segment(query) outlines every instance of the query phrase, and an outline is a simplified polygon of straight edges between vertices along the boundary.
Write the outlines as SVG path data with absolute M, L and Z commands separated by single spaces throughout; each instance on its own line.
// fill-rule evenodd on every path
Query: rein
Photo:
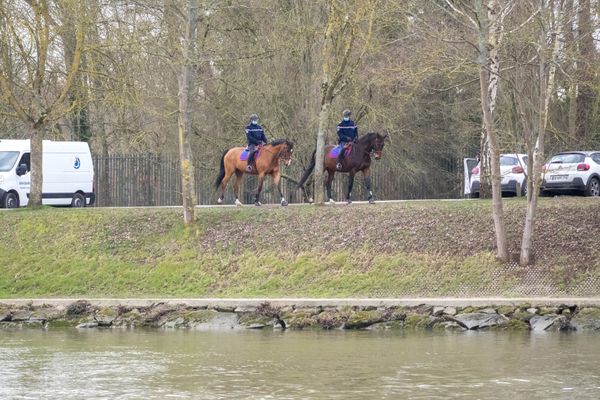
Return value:
M 274 154 L 277 158 L 281 159 L 282 158 L 281 154 L 284 150 L 285 149 L 281 149 L 277 152 L 271 151 L 266 148 L 266 146 L 270 146 L 273 147 L 275 146 L 268 144 L 266 144 L 262 146 L 262 150 L 263 150 L 271 154 Z M 284 143 L 280 144 L 283 145 L 284 145 Z
M 374 152 L 374 146 L 371 142 L 370 144 L 366 145 L 362 153 L 365 154 L 370 154 Z M 352 145 L 355 146 L 360 142 L 356 142 Z

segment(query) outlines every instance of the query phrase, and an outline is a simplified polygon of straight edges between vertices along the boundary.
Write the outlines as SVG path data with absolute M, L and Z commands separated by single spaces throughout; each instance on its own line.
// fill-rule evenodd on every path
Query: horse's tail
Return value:
M 305 170 L 302 176 L 297 185 L 297 189 L 302 188 L 304 184 L 310 175 L 313 171 L 315 167 L 315 158 L 316 150 L 313 152 L 311 161 L 309 165 Z
M 221 158 L 220 165 L 220 170 L 215 182 L 215 189 L 219 189 L 218 188 L 222 181 L 225 176 L 225 171 L 224 160 L 226 153 L 227 155 L 228 150 L 226 150 L 223 154 Z

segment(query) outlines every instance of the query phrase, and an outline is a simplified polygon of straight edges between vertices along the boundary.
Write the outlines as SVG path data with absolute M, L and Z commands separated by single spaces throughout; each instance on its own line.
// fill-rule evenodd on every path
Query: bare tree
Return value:
M 532 247 L 541 179 L 542 166 L 544 162 L 545 133 L 547 128 L 550 101 L 555 89 L 555 77 L 561 51 L 561 37 L 564 24 L 562 20 L 564 13 L 564 0 L 539 0 L 540 9 L 535 26 L 539 28 L 539 38 L 536 46 L 538 66 L 536 73 L 532 76 L 528 74 L 522 74 L 516 79 L 520 79 L 517 85 L 520 89 L 516 97 L 528 155 L 527 207 L 521 246 L 520 264 L 525 266 L 531 263 L 533 255 Z M 531 90 L 532 80 L 537 75 L 537 90 Z M 549 41 L 552 48 L 549 61 L 546 54 Z M 529 69 L 529 63 L 517 67 Z M 538 4 L 538 0 L 532 3 Z
M 481 164 L 485 168 L 489 159 L 489 169 L 491 181 L 493 215 L 496 238 L 497 258 L 506 262 L 509 258 L 506 238 L 502 198 L 499 148 L 494 118 L 499 80 L 499 48 L 504 30 L 504 20 L 514 6 L 514 0 L 487 0 L 459 1 L 445 0 L 451 14 L 465 26 L 469 26 L 475 31 L 477 38 L 476 47 L 479 72 L 480 95 L 485 136 L 481 140 L 482 147 L 480 154 Z
M 184 220 L 185 225 L 190 225 L 194 223 L 195 219 L 194 213 L 196 204 L 196 195 L 194 185 L 194 170 L 190 140 L 192 132 L 191 123 L 191 104 L 194 80 L 195 64 L 195 52 L 197 36 L 197 29 L 199 20 L 198 13 L 198 0 L 187 0 L 185 15 L 185 34 L 181 41 L 181 52 L 183 61 L 179 78 L 179 111 L 178 124 L 179 150 L 181 173 Z
M 324 150 L 327 124 L 329 123 L 330 109 L 334 98 L 344 89 L 366 51 L 370 43 L 372 32 L 374 15 L 379 2 L 375 0 L 368 0 L 356 2 L 353 7 L 338 0 L 329 0 L 327 4 L 327 23 L 325 29 L 322 58 L 321 100 L 318 121 L 317 143 L 315 157 L 316 162 L 314 175 L 315 185 L 315 204 L 324 204 L 324 195 L 323 188 L 324 184 L 323 167 Z M 356 43 L 360 36 L 363 40 L 358 50 Z

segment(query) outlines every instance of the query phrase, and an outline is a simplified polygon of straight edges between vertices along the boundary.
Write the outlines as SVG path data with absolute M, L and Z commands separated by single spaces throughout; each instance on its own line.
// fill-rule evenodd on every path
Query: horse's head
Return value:
M 290 141 L 286 139 L 279 139 L 281 140 L 276 140 L 270 143 L 272 146 L 278 149 L 277 157 L 284 162 L 287 167 L 291 164 L 293 152 L 294 144 Z
M 388 135 L 387 134 L 373 133 L 369 133 L 370 139 L 370 145 L 368 149 L 369 151 L 374 153 L 374 157 L 377 161 L 381 158 L 386 139 Z

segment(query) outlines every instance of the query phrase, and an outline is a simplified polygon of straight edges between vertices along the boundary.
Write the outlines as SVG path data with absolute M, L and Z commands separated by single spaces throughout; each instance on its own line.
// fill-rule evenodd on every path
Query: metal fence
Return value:
M 181 182 L 178 156 L 173 154 L 122 154 L 124 155 L 93 156 L 95 174 L 96 206 L 166 206 L 181 205 Z M 429 168 L 410 172 L 401 171 L 389 161 L 375 162 L 372 167 L 372 181 L 376 198 L 382 200 L 440 198 L 459 198 L 462 193 L 462 157 L 455 155 L 449 157 L 438 157 L 431 161 Z M 215 204 L 217 198 L 213 184 L 219 169 L 216 164 L 214 169 L 196 167 L 195 172 L 195 184 L 198 204 Z M 282 172 L 291 179 L 282 178 L 282 187 L 287 200 L 292 203 L 303 201 L 302 193 L 295 189 L 295 179 L 299 179 L 303 169 L 298 165 L 294 165 Z M 245 175 L 241 190 L 241 200 L 247 203 L 252 203 L 256 188 L 256 177 Z M 272 178 L 268 177 L 263 188 L 261 199 L 264 203 L 276 203 L 280 200 L 273 183 Z M 338 200 L 344 199 L 347 185 L 347 174 L 337 174 L 333 184 L 333 196 Z M 356 200 L 361 200 L 365 198 L 362 175 L 357 174 L 352 197 Z M 232 186 L 230 181 L 226 194 L 226 202 L 233 202 Z

